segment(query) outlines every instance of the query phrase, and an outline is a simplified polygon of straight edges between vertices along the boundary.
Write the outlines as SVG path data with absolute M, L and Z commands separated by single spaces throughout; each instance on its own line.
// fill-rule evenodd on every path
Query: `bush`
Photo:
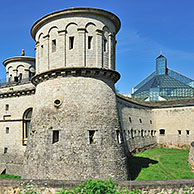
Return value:
M 80 185 L 68 190 L 64 190 L 64 189 L 59 193 L 57 194 L 72 194 L 76 193 L 93 194 L 118 194 L 122 192 L 119 192 L 120 189 L 118 185 L 114 183 L 112 183 L 114 182 L 110 179 L 106 181 L 98 180 L 89 180 L 83 181 Z

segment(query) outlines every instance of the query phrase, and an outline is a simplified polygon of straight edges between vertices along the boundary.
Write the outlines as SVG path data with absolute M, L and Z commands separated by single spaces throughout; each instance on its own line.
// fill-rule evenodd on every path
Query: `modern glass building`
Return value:
M 190 98 L 194 96 L 194 80 L 191 79 L 172 70 L 168 68 L 167 67 L 167 59 L 162 55 L 160 55 L 160 56 L 156 58 L 156 67 L 155 71 L 146 78 L 136 86 L 133 88 L 133 92 L 132 97 L 141 100 L 149 101 L 164 100 L 178 99 L 185 98 Z

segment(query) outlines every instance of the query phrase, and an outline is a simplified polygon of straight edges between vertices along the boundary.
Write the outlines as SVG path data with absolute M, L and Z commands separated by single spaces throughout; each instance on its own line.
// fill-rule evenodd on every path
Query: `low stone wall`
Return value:
M 160 193 L 167 194 L 171 194 L 172 192 L 176 192 L 180 194 L 184 194 L 188 187 L 188 189 L 192 192 L 190 193 L 194 193 L 194 179 L 182 179 L 178 180 L 174 180 L 152 181 L 124 181 L 116 182 L 122 187 L 126 187 L 130 189 L 131 190 L 139 189 L 140 192 L 144 193 L 153 194 Z M 32 180 L 34 181 L 27 180 L 5 179 L 0 179 L 0 194 L 20 194 L 18 193 L 22 191 L 23 186 L 20 185 L 27 184 L 37 188 L 43 192 L 40 193 L 49 194 L 54 194 L 57 192 L 61 191 L 63 187 L 66 189 L 77 185 L 80 184 L 80 181 L 67 181 L 63 180 L 59 181 L 53 180 Z

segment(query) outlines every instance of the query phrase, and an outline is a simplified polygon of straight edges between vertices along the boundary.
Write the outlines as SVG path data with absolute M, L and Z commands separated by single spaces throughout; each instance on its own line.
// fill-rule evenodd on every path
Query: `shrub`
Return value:
M 72 194 L 76 193 L 93 194 L 117 194 L 121 193 L 119 191 L 120 189 L 118 185 L 114 183 L 112 183 L 114 182 L 110 179 L 106 181 L 98 180 L 88 180 L 84 181 L 79 185 L 73 188 L 68 190 L 63 190 L 57 194 Z

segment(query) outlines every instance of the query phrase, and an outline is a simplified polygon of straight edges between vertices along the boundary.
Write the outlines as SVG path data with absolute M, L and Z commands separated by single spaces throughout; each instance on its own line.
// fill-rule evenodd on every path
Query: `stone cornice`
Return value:
M 31 57 L 23 56 L 16 56 L 18 57 L 14 57 L 6 59 L 3 63 L 4 66 L 8 65 L 6 64 L 8 63 L 18 61 L 23 61 L 27 62 L 25 61 L 35 62 L 35 58 Z
M 13 91 L 0 93 L 0 98 L 3 98 L 16 97 L 22 96 L 35 94 L 35 88 L 28 88 L 30 89 L 26 89 Z
M 98 78 L 96 79 L 102 78 L 110 80 L 112 80 L 114 83 L 118 81 L 120 77 L 120 74 L 117 72 L 112 70 L 96 68 L 85 68 L 79 67 L 69 68 L 65 67 L 67 68 L 61 68 L 47 71 L 39 74 L 33 77 L 32 80 L 31 80 L 34 85 L 36 85 L 43 81 L 59 77 L 63 77 L 72 76 L 76 77 L 77 76 L 87 77 Z
M 116 34 L 119 30 L 121 25 L 119 18 L 114 14 L 108 11 L 102 9 L 90 8 L 85 7 L 81 7 L 79 8 L 71 8 L 63 10 L 57 11 L 58 12 L 51 13 L 47 15 L 42 17 L 42 18 L 35 22 L 31 29 L 31 34 L 34 39 L 35 39 L 35 35 L 38 30 L 40 27 L 41 26 L 47 23 L 55 18 L 66 17 L 69 15 L 75 16 L 77 13 L 77 15 L 81 14 L 85 14 L 98 15 L 103 16 L 107 18 L 112 21 L 113 21 L 114 24 L 116 29 Z

